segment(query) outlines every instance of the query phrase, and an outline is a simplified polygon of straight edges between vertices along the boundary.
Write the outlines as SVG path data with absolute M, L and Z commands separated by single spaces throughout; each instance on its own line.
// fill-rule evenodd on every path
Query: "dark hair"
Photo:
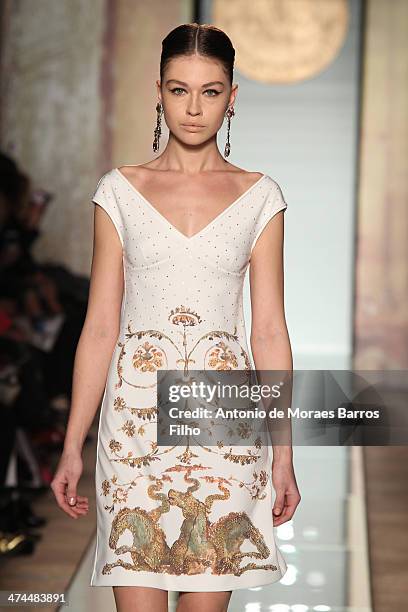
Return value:
M 11 202 L 15 204 L 19 199 L 23 197 L 27 189 L 28 177 L 22 172 L 20 170 L 16 162 L 7 154 L 1 151 L 0 154 L 0 192 Z
M 230 39 L 223 31 L 210 24 L 187 23 L 179 26 L 172 30 L 162 41 L 162 50 L 160 64 L 160 79 L 163 80 L 163 75 L 168 63 L 172 58 L 185 55 L 192 55 L 197 54 L 215 59 L 221 62 L 224 70 L 227 74 L 231 85 L 233 80 L 233 71 L 235 55 L 235 51 Z

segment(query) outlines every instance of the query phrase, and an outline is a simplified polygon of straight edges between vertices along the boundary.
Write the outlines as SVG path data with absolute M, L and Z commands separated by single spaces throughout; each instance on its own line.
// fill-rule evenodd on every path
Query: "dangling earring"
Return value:
M 230 129 L 231 119 L 235 114 L 233 106 L 231 106 L 226 110 L 226 115 L 228 120 L 227 131 L 227 140 L 225 145 L 224 154 L 225 157 L 228 157 L 230 153 Z
M 159 148 L 159 141 L 161 134 L 161 117 L 164 111 L 163 107 L 160 101 L 156 104 L 157 118 L 156 127 L 154 131 L 153 151 L 156 152 Z

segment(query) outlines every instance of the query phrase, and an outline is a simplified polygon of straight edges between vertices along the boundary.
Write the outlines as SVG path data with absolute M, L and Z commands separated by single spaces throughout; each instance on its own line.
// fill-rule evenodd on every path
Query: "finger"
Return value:
M 76 506 L 71 508 L 72 511 L 77 513 L 78 512 L 88 512 L 89 508 L 86 506 L 78 506 L 78 505 Z
M 88 507 L 89 505 L 90 504 L 86 501 L 77 501 L 77 504 L 75 505 L 83 507 Z
M 285 503 L 285 495 L 284 491 L 278 490 L 276 494 L 275 500 L 273 506 L 273 514 L 278 517 L 281 513 L 284 507 Z
M 88 512 L 88 508 L 82 508 L 75 506 L 76 507 L 70 509 L 73 513 L 73 518 L 79 518 L 79 517 L 87 514 Z
M 78 514 L 76 515 L 86 515 L 88 513 L 88 509 L 86 508 L 78 508 L 74 511 Z
M 77 495 L 77 499 L 79 503 L 80 502 L 88 503 L 88 498 L 83 496 Z
M 68 504 L 64 496 L 63 496 L 58 499 L 57 499 L 59 507 L 67 514 L 73 518 L 77 518 L 77 511 Z
M 284 511 L 283 511 L 281 515 L 277 518 L 274 517 L 274 526 L 278 526 L 290 520 L 291 519 L 291 515 L 290 515 Z
M 66 513 L 73 518 L 77 518 L 77 514 L 71 506 L 67 502 L 65 495 L 65 490 L 66 484 L 62 481 L 57 481 L 54 485 L 53 489 L 59 507 Z
M 79 508 L 83 510 L 88 510 L 89 508 L 90 507 L 86 504 L 82 503 L 77 503 L 77 505 L 73 508 Z
M 286 508 L 284 508 L 280 515 L 278 517 L 276 516 L 273 517 L 273 524 L 274 526 L 278 526 L 288 521 L 290 517 L 289 517 L 287 513 Z
M 289 520 L 293 517 L 296 507 L 297 504 L 291 503 L 287 503 L 284 507 L 282 512 L 281 513 L 278 517 L 274 517 L 274 525 L 277 526 L 288 521 Z
M 67 490 L 66 495 L 66 499 L 68 504 L 72 507 L 76 506 L 77 502 L 76 493 L 72 491 L 72 489 L 68 492 Z
M 70 506 L 75 506 L 77 502 L 77 484 L 79 479 L 74 477 L 69 477 L 68 482 L 66 489 L 66 495 L 67 501 Z
M 55 481 L 53 484 L 53 491 L 59 507 L 66 513 L 75 519 L 76 515 L 67 503 L 65 497 L 65 483 L 62 481 Z
M 76 502 L 73 506 L 69 506 L 73 509 L 78 508 L 87 508 L 89 507 L 89 503 L 87 499 L 80 497 L 82 496 L 77 496 L 76 501 Z M 66 501 L 68 501 L 67 498 Z

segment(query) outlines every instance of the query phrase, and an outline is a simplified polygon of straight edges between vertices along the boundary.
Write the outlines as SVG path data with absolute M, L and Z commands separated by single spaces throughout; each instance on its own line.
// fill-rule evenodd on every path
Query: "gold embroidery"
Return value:
M 129 437 L 133 437 L 134 436 L 136 432 L 136 428 L 135 423 L 131 420 L 127 420 L 120 429 Z M 137 431 L 139 435 L 144 435 L 144 428 L 140 427 Z
M 158 370 L 166 368 L 168 361 L 165 345 L 167 344 L 175 350 L 179 357 L 175 363 L 182 366 L 186 375 L 191 364 L 196 364 L 196 359 L 192 356 L 204 342 L 212 342 L 215 338 L 220 340 L 205 352 L 202 368 L 196 369 L 228 370 L 240 368 L 238 358 L 231 346 L 226 343 L 227 341 L 236 345 L 243 360 L 243 370 L 250 371 L 250 362 L 248 354 L 240 344 L 236 328 L 232 334 L 223 330 L 214 330 L 202 335 L 188 352 L 188 328 L 200 325 L 202 321 L 201 315 L 182 305 L 170 311 L 168 319 L 173 325 L 183 327 L 181 348 L 176 341 L 167 334 L 162 331 L 152 329 L 146 330 L 132 331 L 130 321 L 127 328 L 126 340 L 117 344 L 121 348 L 117 364 L 118 381 L 114 388 L 120 388 L 124 382 L 132 387 L 144 389 L 153 388 L 155 383 L 148 385 L 139 385 L 124 378 L 123 371 L 123 361 L 128 343 L 148 337 L 150 341 L 146 340 L 134 350 L 132 362 L 133 368 L 138 372 L 144 373 L 149 372 L 154 373 Z M 153 344 L 152 339 L 162 341 L 160 346 Z
M 154 416 L 156 416 L 158 411 L 156 406 L 145 408 L 137 408 L 127 405 L 125 400 L 121 397 L 117 397 L 114 401 L 114 410 L 119 412 L 125 409 L 136 415 L 139 418 L 150 421 Z
M 235 355 L 229 347 L 222 341 L 217 343 L 216 347 L 211 350 L 209 356 L 209 360 L 208 362 L 210 367 L 217 370 L 227 370 L 236 369 L 238 366 L 238 361 Z
M 102 491 L 103 495 L 107 496 L 109 494 L 110 490 L 110 483 L 108 480 L 104 480 L 102 483 Z
M 220 493 L 209 494 L 203 502 L 193 495 L 201 487 L 199 479 L 191 476 L 192 471 L 204 467 L 200 465 L 184 468 L 184 481 L 189 484 L 185 492 L 171 487 L 166 495 L 158 492 L 163 486 L 163 480 L 156 480 L 155 484 L 149 486 L 147 492 L 149 497 L 161 502 L 159 506 L 149 512 L 140 507 L 120 509 L 112 522 L 109 544 L 117 556 L 131 553 L 132 564 L 121 559 L 113 563 L 106 563 L 102 570 L 102 574 L 110 574 L 114 566 L 133 571 L 150 571 L 161 573 L 193 575 L 206 572 L 209 567 L 211 573 L 219 575 L 232 574 L 239 576 L 249 570 L 261 569 L 277 571 L 277 566 L 270 563 L 264 564 L 251 561 L 241 568 L 240 564 L 245 558 L 260 559 L 268 559 L 270 551 L 260 531 L 253 524 L 246 512 L 231 512 L 212 523 L 209 517 L 210 512 L 215 501 L 224 501 L 230 499 L 230 493 L 227 487 L 230 483 L 226 478 L 210 476 L 204 477 L 207 482 L 216 483 Z M 162 514 L 169 512 L 172 508 L 181 510 L 183 519 L 178 537 L 170 548 L 166 541 L 165 533 L 157 523 Z M 126 530 L 130 530 L 133 540 L 132 546 L 118 546 L 118 540 Z M 247 541 L 256 546 L 256 551 L 241 551 L 241 546 Z M 175 466 L 167 471 L 180 471 L 181 466 Z
M 178 347 L 176 341 L 162 331 L 154 330 L 145 330 L 133 331 L 129 322 L 127 329 L 126 341 L 117 343 L 121 348 L 118 359 L 117 370 L 119 378 L 116 388 L 121 387 L 124 382 L 132 387 L 148 389 L 157 385 L 138 385 L 124 378 L 122 361 L 127 353 L 127 345 L 134 340 L 140 340 L 145 336 L 169 343 L 177 352 L 180 357 L 176 362 L 183 365 L 185 376 L 189 371 L 189 364 L 194 363 L 193 354 L 203 342 L 218 341 L 204 353 L 204 370 L 208 365 L 211 370 L 226 370 L 237 369 L 239 364 L 237 356 L 226 341 L 237 344 L 244 361 L 243 371 L 248 373 L 250 369 L 250 360 L 244 348 L 240 346 L 235 326 L 233 334 L 223 330 L 212 330 L 199 338 L 188 352 L 188 328 L 195 327 L 203 323 L 200 315 L 188 307 L 182 305 L 171 310 L 168 319 L 173 325 L 182 327 L 182 348 Z M 144 372 L 156 372 L 163 364 L 167 363 L 167 356 L 163 346 L 157 347 L 146 340 L 134 353 L 132 364 L 136 370 Z M 112 460 L 133 467 L 148 465 L 154 460 L 160 460 L 160 456 L 171 451 L 169 448 L 159 453 L 154 441 L 150 441 L 152 451 L 136 458 L 131 450 L 126 457 L 118 455 L 121 448 L 111 447 L 116 457 Z M 157 421 L 157 406 L 138 408 L 127 405 L 125 399 L 119 396 L 114 400 L 114 409 L 118 411 L 128 410 L 139 418 L 149 421 L 148 425 L 158 425 L 161 421 Z M 243 465 L 257 462 L 260 458 L 260 454 L 254 454 L 249 448 L 246 454 L 236 454 L 231 451 L 218 453 L 213 448 L 202 446 L 198 440 L 194 441 L 207 452 L 217 454 L 225 460 Z M 248 424 L 239 423 L 237 428 L 226 422 L 211 423 L 211 427 L 201 430 L 211 436 L 215 427 L 227 428 L 226 437 L 238 436 L 247 439 L 252 432 L 252 427 Z M 120 429 L 129 437 L 144 437 L 146 433 L 145 427 L 138 427 L 129 419 Z M 224 440 L 218 440 L 216 444 L 220 450 L 224 445 Z M 258 438 L 254 444 L 257 449 L 262 448 Z M 186 449 L 188 448 L 190 436 L 186 435 L 187 441 Z
M 182 305 L 179 307 L 177 307 L 173 310 L 171 310 L 168 320 L 176 325 L 189 326 L 194 326 L 202 322 L 202 320 L 200 316 L 189 308 Z
M 128 503 L 129 494 L 145 480 L 154 481 L 140 492 L 140 499 L 148 497 L 161 503 L 149 512 L 140 506 L 119 508 L 112 521 L 109 545 L 118 557 L 129 553 L 132 561 L 120 559 L 105 565 L 101 573 L 108 575 L 115 566 L 126 570 L 189 575 L 203 573 L 240 575 L 251 569 L 278 570 L 274 564 L 249 562 L 241 568 L 241 563 L 245 558 L 268 559 L 270 551 L 262 535 L 245 512 L 230 512 L 212 523 L 210 516 L 213 504 L 231 499 L 230 487 L 246 490 L 252 499 L 267 499 L 266 489 L 270 478 L 266 470 L 254 471 L 249 482 L 231 475 L 228 479 L 214 473 L 214 466 L 192 462 L 200 456 L 191 450 L 189 435 L 183 450 L 176 457 L 176 463 L 156 475 L 143 473 L 143 468 L 160 461 L 162 457 L 179 449 L 179 445 L 159 448 L 156 441 L 147 439 L 148 427 L 160 425 L 157 406 L 140 407 L 130 406 L 122 396 L 116 396 L 112 409 L 118 412 L 128 411 L 135 419 L 125 419 L 116 432 L 128 438 L 137 438 L 146 448 L 144 455 L 138 445 L 139 455 L 129 448 L 129 442 L 111 439 L 108 445 L 111 453 L 111 462 L 142 471 L 126 482 L 119 482 L 117 474 L 101 482 L 101 495 L 112 500 L 104 508 L 111 514 L 115 513 L 115 506 Z M 129 321 L 124 341 L 118 343 L 120 350 L 117 363 L 117 390 L 125 384 L 135 388 L 148 390 L 156 387 L 157 382 L 143 385 L 124 377 L 124 360 L 128 352 L 132 354 L 130 371 L 143 375 L 155 374 L 159 369 L 167 367 L 169 350 L 174 350 L 178 358 L 172 361 L 187 375 L 200 356 L 202 369 L 227 370 L 242 369 L 246 374 L 250 369 L 249 356 L 239 342 L 236 326 L 233 333 L 223 330 L 213 330 L 199 336 L 190 347 L 190 328 L 197 328 L 202 322 L 201 315 L 182 305 L 170 311 L 168 319 L 173 325 L 180 327 L 181 341 L 162 331 L 153 329 L 133 331 Z M 224 440 L 218 439 L 215 449 L 198 443 L 202 451 L 231 463 L 243 466 L 255 463 L 261 458 L 261 440 L 257 438 L 254 444 L 255 450 L 249 448 L 242 454 L 226 450 Z M 183 521 L 177 538 L 170 547 L 158 522 L 162 514 L 181 512 Z M 234 435 L 246 440 L 252 435 L 253 429 L 250 423 L 226 424 L 213 422 L 207 431 L 211 436 L 218 425 L 225 428 L 227 437 Z M 218 491 L 207 495 L 203 501 L 194 495 L 200 488 L 203 481 L 207 487 L 214 484 Z M 118 546 L 119 539 L 127 529 L 132 533 L 133 542 L 131 546 Z M 188 485 L 186 491 L 178 489 L 173 481 L 172 473 L 182 475 Z M 255 546 L 257 551 L 240 551 L 246 540 Z M 212 475 L 204 474 L 192 478 L 192 472 L 210 471 Z M 132 353 L 129 348 L 134 341 L 139 343 Z M 169 482 L 167 493 L 158 493 Z
M 163 352 L 152 344 L 146 341 L 143 345 L 136 350 L 133 357 L 133 364 L 135 368 L 143 372 L 154 372 L 163 367 L 165 360 Z

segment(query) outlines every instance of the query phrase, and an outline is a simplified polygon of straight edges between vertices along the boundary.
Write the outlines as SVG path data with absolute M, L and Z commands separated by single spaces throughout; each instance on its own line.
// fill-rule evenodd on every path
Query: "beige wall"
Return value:
M 369 0 L 367 4 L 366 31 L 363 72 L 364 76 L 363 86 L 357 248 L 355 342 L 355 367 L 362 369 L 404 369 L 408 367 L 408 276 L 407 272 L 408 252 L 408 185 L 407 181 L 408 137 L 408 4 L 405 0 Z
M 92 249 L 93 209 L 90 199 L 99 177 L 112 167 L 127 163 L 140 163 L 154 157 L 152 144 L 155 121 L 156 81 L 158 74 L 162 39 L 173 27 L 191 19 L 190 2 L 185 0 L 160 1 L 110 0 L 36 0 L 34 11 L 32 0 L 7 0 L 2 4 L 3 46 L 1 70 L 2 97 L 0 109 L 2 149 L 12 154 L 24 170 L 30 174 L 34 183 L 53 191 L 55 198 L 43 219 L 42 234 L 34 249 L 39 261 L 58 261 L 79 273 L 89 274 Z
M 156 82 L 159 78 L 159 68 L 162 40 L 170 30 L 182 23 L 191 21 L 190 2 L 135 2 L 131 0 L 120 0 L 117 4 L 117 23 L 118 33 L 115 52 L 116 64 L 116 86 L 114 90 L 113 103 L 115 122 L 115 129 L 113 135 L 113 164 L 117 166 L 128 163 L 141 163 L 155 156 L 152 147 L 156 122 Z M 160 142 L 161 151 L 167 139 L 167 128 L 162 120 L 162 134 Z

